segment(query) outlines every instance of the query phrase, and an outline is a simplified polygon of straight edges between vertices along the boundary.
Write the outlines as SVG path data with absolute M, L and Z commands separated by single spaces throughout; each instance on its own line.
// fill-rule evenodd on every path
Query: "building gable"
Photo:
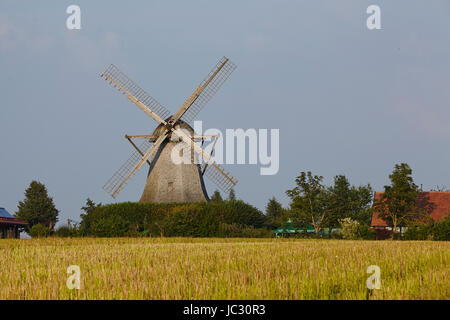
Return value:
M 450 211 L 450 192 L 436 192 L 432 191 L 430 192 L 420 192 L 416 199 L 416 203 L 418 208 L 424 209 L 433 221 L 442 221 L 445 217 L 449 215 Z M 371 225 L 373 227 L 388 227 L 387 223 L 379 216 L 377 211 L 373 209 Z M 375 192 L 374 198 L 374 202 L 380 199 L 383 192 Z

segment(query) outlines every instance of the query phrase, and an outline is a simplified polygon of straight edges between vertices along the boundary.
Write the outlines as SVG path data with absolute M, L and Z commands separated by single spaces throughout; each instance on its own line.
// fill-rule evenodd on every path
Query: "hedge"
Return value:
M 202 203 L 177 203 L 163 204 L 132 202 L 104 205 L 98 207 L 83 216 L 80 228 L 83 234 L 89 236 L 108 237 L 135 236 L 142 235 L 144 230 L 146 235 L 153 236 L 178 236 L 201 237 L 225 237 L 229 236 L 246 237 L 271 236 L 270 232 L 263 228 L 265 221 L 265 215 L 258 209 L 240 200 L 226 201 Z
M 425 225 L 417 225 L 409 226 L 403 237 L 404 240 L 427 240 L 446 241 L 450 241 L 450 216 L 447 216 L 443 221 L 439 222 L 433 222 L 429 224 Z

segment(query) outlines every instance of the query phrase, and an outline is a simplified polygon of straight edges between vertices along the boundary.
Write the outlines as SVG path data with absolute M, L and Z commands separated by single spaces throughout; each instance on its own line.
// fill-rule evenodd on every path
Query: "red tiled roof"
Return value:
M 28 223 L 14 218 L 15 219 L 4 218 L 0 218 L 0 224 L 5 224 L 22 225 L 28 225 Z
M 442 221 L 450 212 L 450 192 L 436 192 L 433 191 L 429 192 L 420 192 L 417 197 L 416 201 L 417 207 L 424 209 L 430 216 L 434 221 Z M 373 210 L 371 227 L 386 227 L 387 223 L 383 219 L 378 216 L 378 212 L 375 210 Z M 383 192 L 375 192 L 374 200 L 379 200 Z

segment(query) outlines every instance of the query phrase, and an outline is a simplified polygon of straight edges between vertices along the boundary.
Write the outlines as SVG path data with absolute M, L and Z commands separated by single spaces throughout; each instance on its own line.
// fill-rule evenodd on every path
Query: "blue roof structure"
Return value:
M 6 218 L 13 219 L 14 217 L 10 214 L 3 208 L 0 207 L 0 218 Z

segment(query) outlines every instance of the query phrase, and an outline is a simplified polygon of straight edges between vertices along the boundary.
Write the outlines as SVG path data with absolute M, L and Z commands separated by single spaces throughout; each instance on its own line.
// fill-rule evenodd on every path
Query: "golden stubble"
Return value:
M 381 270 L 381 289 L 372 292 L 369 299 L 450 299 L 449 281 L 450 242 L 412 241 L 355 241 L 333 240 L 257 239 L 145 238 L 77 238 L 70 239 L 48 238 L 42 239 L 0 240 L 0 299 L 367 299 L 366 279 L 370 276 L 366 272 L 368 265 L 378 265 Z M 81 270 L 81 290 L 69 290 L 66 285 L 68 276 L 67 269 L 70 265 L 78 265 Z

